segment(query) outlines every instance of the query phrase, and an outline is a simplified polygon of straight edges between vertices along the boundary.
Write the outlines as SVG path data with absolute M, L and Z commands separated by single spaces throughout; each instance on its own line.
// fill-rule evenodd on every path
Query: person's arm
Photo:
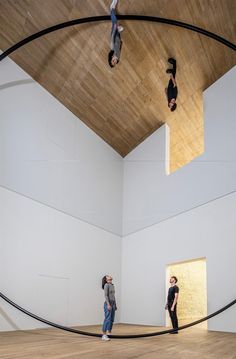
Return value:
M 115 23 L 112 29 L 110 43 L 110 49 L 114 51 L 115 41 L 115 37 L 117 29 L 117 25 Z
M 175 292 L 175 296 L 174 301 L 171 308 L 171 311 L 174 311 L 175 305 L 176 305 L 178 300 L 178 295 L 180 294 L 176 293 Z
M 109 285 L 107 284 L 105 284 L 104 288 L 105 302 L 106 300 L 108 310 L 112 309 L 111 308 L 109 300 Z
M 167 88 L 165 88 L 165 92 L 167 100 L 168 102 L 168 99 Z
M 169 309 L 168 308 L 168 295 L 166 299 L 165 310 Z M 167 96 L 167 88 L 165 88 L 165 92 Z

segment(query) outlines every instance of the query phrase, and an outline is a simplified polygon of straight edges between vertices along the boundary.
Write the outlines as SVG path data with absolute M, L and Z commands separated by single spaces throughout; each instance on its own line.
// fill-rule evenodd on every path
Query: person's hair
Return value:
M 171 112 L 175 111 L 177 107 L 177 104 L 175 102 L 171 109 Z
M 107 278 L 106 280 L 107 275 L 105 275 L 102 279 L 102 288 L 103 290 L 105 285 L 107 282 Z
M 114 66 L 112 63 L 112 58 L 114 54 L 114 50 L 110 50 L 108 54 L 108 62 L 111 68 L 115 67 Z
M 174 276 L 170 277 L 174 279 L 177 284 L 178 280 L 176 276 Z

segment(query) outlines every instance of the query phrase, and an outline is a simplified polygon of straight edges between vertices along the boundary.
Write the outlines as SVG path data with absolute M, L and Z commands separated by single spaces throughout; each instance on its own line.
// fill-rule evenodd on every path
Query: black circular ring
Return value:
M 25 314 L 41 322 L 58 329 L 77 334 L 94 337 L 100 337 L 103 335 L 101 334 L 83 331 L 68 327 L 49 321 L 34 314 L 21 307 L 17 304 L 12 301 L 8 298 L 2 293 L 0 291 L 0 297 L 14 307 Z M 171 333 L 177 330 L 172 328 L 171 330 L 167 330 L 149 333 L 140 334 L 122 335 L 109 335 L 110 338 L 117 339 L 129 339 L 149 337 L 157 336 Z M 207 316 L 196 321 L 182 326 L 177 329 L 182 330 L 196 325 L 218 315 L 232 306 L 236 304 L 236 298 L 228 304 L 215 312 Z
M 175 20 L 157 17 L 152 16 L 136 15 L 117 15 L 118 20 L 129 20 L 144 21 L 161 23 L 175 26 L 180 27 L 199 33 L 215 40 L 230 48 L 236 52 L 236 45 L 216 34 L 208 31 L 199 27 L 186 23 Z M 96 16 L 78 19 L 73 20 L 61 23 L 50 27 L 33 34 L 20 41 L 3 52 L 0 56 L 0 61 L 21 47 L 34 40 L 40 37 L 55 31 L 68 27 L 86 23 L 98 22 L 102 21 L 106 21 L 110 20 L 110 16 L 106 15 Z
M 162 23 L 184 28 L 201 34 L 213 39 L 219 42 L 235 51 L 236 51 L 236 45 L 223 38 L 218 35 L 196 26 L 175 20 L 167 19 L 158 17 L 139 15 L 117 15 L 117 18 L 121 20 L 128 20 L 145 21 Z M 103 21 L 107 21 L 110 20 L 110 16 L 104 15 L 106 16 L 86 17 L 88 18 L 77 19 L 52 26 L 31 35 L 20 41 L 3 52 L 0 56 L 0 61 L 21 47 L 34 40 L 40 37 L 63 28 L 74 26 L 79 24 Z M 78 330 L 60 325 L 49 321 L 29 312 L 12 301 L 0 292 L 0 297 L 17 309 L 29 316 L 48 325 L 52 326 L 59 329 L 82 335 L 97 337 L 101 337 L 101 334 L 87 332 Z M 118 339 L 127 339 L 156 336 L 170 333 L 176 330 L 173 329 L 171 330 L 166 330 L 152 333 L 129 335 L 110 335 L 111 338 Z M 189 324 L 179 327 L 178 330 L 182 330 L 200 323 L 209 319 L 219 314 L 235 304 L 236 304 L 236 300 L 234 300 L 224 307 L 208 316 Z

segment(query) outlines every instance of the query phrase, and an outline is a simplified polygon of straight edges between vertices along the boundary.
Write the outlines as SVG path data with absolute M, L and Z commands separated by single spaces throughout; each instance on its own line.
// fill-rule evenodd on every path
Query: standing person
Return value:
M 103 333 L 102 340 L 109 341 L 110 339 L 107 334 L 111 334 L 112 329 L 114 320 L 115 318 L 115 312 L 117 309 L 115 295 L 115 290 L 114 285 L 112 282 L 113 278 L 109 275 L 107 275 L 103 277 L 102 282 L 102 289 L 104 289 L 105 302 L 104 305 L 104 312 L 105 316 L 102 329 Z
M 176 73 L 176 61 L 174 58 L 170 58 L 169 57 L 168 62 L 173 65 L 173 68 L 172 69 L 168 69 L 167 68 L 166 73 L 170 74 L 170 79 L 168 85 L 169 86 L 165 89 L 166 97 L 167 95 L 168 106 L 172 112 L 173 111 L 175 110 L 177 106 L 176 101 L 178 93 L 178 89 L 177 84 L 175 79 Z
M 110 67 L 114 67 L 115 65 L 119 63 L 121 52 L 122 43 L 120 34 L 124 29 L 122 26 L 118 25 L 116 15 L 116 9 L 118 2 L 118 0 L 113 0 L 110 6 L 111 16 L 112 26 L 110 44 L 110 51 L 108 55 L 108 62 L 110 66 Z
M 178 280 L 175 276 L 173 276 L 170 278 L 170 282 L 171 286 L 169 289 L 167 298 L 167 302 L 165 308 L 165 309 L 169 311 L 170 318 L 172 323 L 173 329 L 177 329 L 169 334 L 178 334 L 178 327 L 177 308 L 177 304 L 179 292 L 179 288 L 176 284 Z

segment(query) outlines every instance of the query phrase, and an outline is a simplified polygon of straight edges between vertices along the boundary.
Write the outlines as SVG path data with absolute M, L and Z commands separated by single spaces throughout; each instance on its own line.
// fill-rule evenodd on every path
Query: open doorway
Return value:
M 167 288 L 167 292 L 170 285 L 169 280 L 171 276 L 175 276 L 179 279 L 177 284 L 180 290 L 178 304 L 178 310 L 177 308 L 179 322 L 179 326 L 192 322 L 206 316 L 207 314 L 207 293 L 206 270 L 206 258 L 201 258 L 177 263 L 168 264 L 166 270 Z M 198 328 L 207 329 L 207 321 L 195 326 Z M 172 326 L 167 311 L 166 322 L 166 326 Z

